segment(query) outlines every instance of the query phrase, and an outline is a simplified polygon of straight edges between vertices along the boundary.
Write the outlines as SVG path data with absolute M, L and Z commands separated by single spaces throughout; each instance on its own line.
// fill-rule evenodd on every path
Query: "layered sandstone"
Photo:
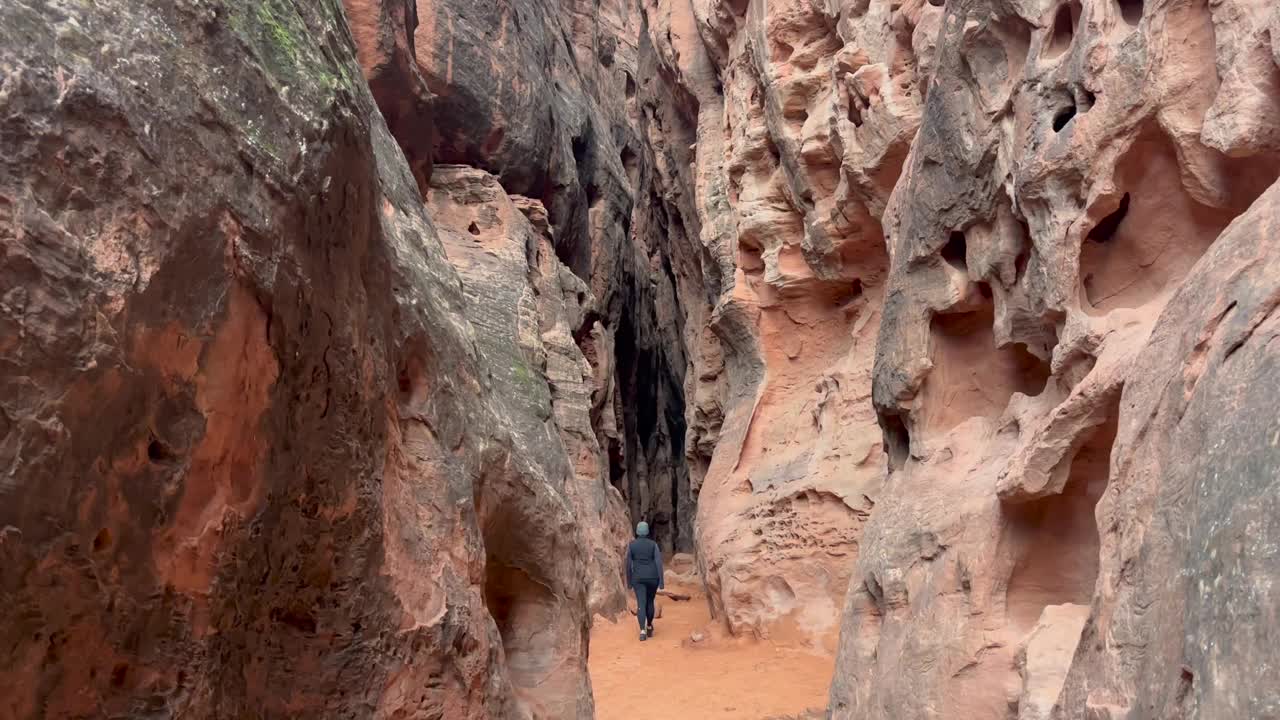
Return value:
M 928 27 L 940 12 L 915 2 L 892 14 L 885 9 L 866 15 L 798 0 L 777 3 L 645 2 L 656 72 L 640 94 L 667 142 L 651 142 L 664 191 L 664 211 L 681 218 L 683 253 L 698 260 L 680 288 L 691 355 L 686 394 L 689 404 L 689 457 L 698 493 L 697 549 L 713 602 L 733 632 L 761 635 L 796 629 L 804 643 L 833 642 L 862 527 L 876 504 L 887 463 L 869 391 L 889 259 L 879 222 L 918 124 L 923 89 L 913 57 L 913 30 Z
M 591 417 L 592 396 L 605 391 L 574 338 L 603 334 L 595 315 L 595 300 L 586 285 L 556 258 L 546 211 L 538 201 L 507 195 L 495 176 L 465 166 L 437 166 L 431 177 L 427 203 L 451 264 L 459 273 L 489 386 L 507 403 L 503 416 L 519 420 L 515 434 L 518 452 L 552 472 L 567 494 L 585 537 L 591 613 L 613 614 L 624 606 L 620 547 L 629 534 L 626 507 L 620 491 L 609 483 L 607 457 L 598 444 Z M 519 544 L 522 538 L 512 537 L 506 541 Z
M 423 165 L 407 165 L 364 84 L 341 6 L 329 3 L 9 3 L 0 8 L 0 114 L 5 150 L 0 172 L 0 460 L 0 653 L 0 717 L 592 717 L 585 666 L 588 601 L 586 542 L 570 480 L 580 447 L 532 442 L 554 415 L 566 434 L 581 433 L 582 390 L 557 382 L 568 373 L 559 357 L 527 378 L 523 394 L 493 383 L 492 359 L 524 349 L 520 338 L 484 333 L 484 309 L 471 303 L 422 204 Z M 540 319 L 575 317 L 549 297 Z M 565 344 L 553 325 L 548 347 Z
M 1207 481 L 1223 496 L 1269 492 L 1234 459 L 1212 469 L 1177 419 L 1157 412 L 1172 387 L 1181 404 L 1196 396 L 1232 443 L 1228 454 L 1277 459 L 1264 427 L 1232 396 L 1275 370 L 1275 354 L 1262 351 L 1246 367 L 1217 370 L 1223 358 L 1190 305 L 1208 301 L 1216 284 L 1229 283 L 1225 293 L 1266 294 L 1269 249 L 1256 228 L 1275 212 L 1261 194 L 1280 174 L 1280 147 L 1272 131 L 1280 93 L 1267 23 L 1274 10 L 1254 3 L 948 3 L 941 21 L 921 127 L 884 219 L 892 259 L 872 392 L 890 454 L 890 476 L 864 539 L 846 607 L 840 660 L 832 690 L 833 718 L 950 717 L 1254 717 L 1274 690 L 1259 682 L 1222 699 L 1220 673 L 1261 653 L 1245 647 L 1210 662 L 1197 647 L 1235 643 L 1256 616 L 1274 612 L 1274 603 L 1253 593 L 1247 601 L 1228 600 L 1208 588 L 1230 578 L 1202 561 L 1196 527 L 1224 522 L 1211 508 L 1187 510 L 1194 488 Z M 1232 272 L 1218 256 L 1251 245 L 1257 266 Z M 1216 393 L 1191 389 L 1202 371 L 1216 378 Z M 1241 563 L 1264 562 L 1261 549 L 1236 547 Z M 1246 322 L 1251 329 L 1270 311 L 1263 300 Z M 1214 607 L 1217 617 L 1194 614 L 1197 606 Z
M 1171 296 L 1213 286 L 1192 268 L 1280 173 L 1275 8 L 1253 2 L 812 2 L 644 1 L 653 68 L 641 88 L 664 213 L 681 218 L 679 241 L 701 264 L 678 285 L 687 318 L 689 455 L 698 501 L 697 552 L 712 599 L 733 632 L 775 633 L 797 623 L 812 636 L 831 629 L 830 603 L 841 603 L 849 579 L 832 708 L 835 717 L 1121 717 L 1132 707 L 1165 718 L 1172 699 L 1225 690 L 1196 683 L 1210 643 L 1223 641 L 1228 623 L 1275 611 L 1255 589 L 1206 618 L 1214 599 L 1176 600 L 1159 620 L 1143 615 L 1163 577 L 1215 579 L 1188 540 L 1209 515 L 1163 531 L 1164 550 L 1147 537 L 1158 502 L 1184 503 L 1194 470 L 1158 481 L 1148 454 L 1128 471 L 1119 449 L 1147 423 L 1142 396 L 1204 369 L 1209 350 L 1185 351 L 1166 340 L 1160 368 L 1153 364 L 1160 327 L 1173 334 L 1195 325 L 1186 308 L 1165 310 Z M 1200 400 L 1243 436 L 1234 443 L 1247 456 L 1274 459 L 1265 426 L 1238 418 L 1228 388 L 1271 377 L 1274 357 L 1261 350 L 1249 381 L 1224 379 L 1221 400 Z M 1268 696 L 1233 681 L 1233 717 L 1260 712 Z M 1221 492 L 1275 493 L 1239 469 Z M 1158 640 L 1168 647 L 1159 661 L 1109 648 L 1120 642 L 1143 648 Z M 1238 285 L 1268 293 L 1260 266 Z M 1233 548 L 1246 564 L 1266 557 L 1259 546 Z M 1161 661 L 1175 667 L 1159 684 L 1146 680 Z M 1147 584 L 1125 577 L 1149 562 Z M 1263 657 L 1252 643 L 1231 657 Z M 1262 204 L 1249 222 L 1256 227 L 1270 216 Z M 1208 591 L 1185 580 L 1186 597 Z M 1271 310 L 1259 299 L 1255 326 Z
M 839 651 L 829 710 L 834 718 L 1254 718 L 1274 713 L 1277 441 L 1277 177 L 1280 173 L 1280 8 L 1257 0 L 370 0 L 9 3 L 0 12 L 0 526 L 0 716 L 575 718 L 593 714 L 585 666 L 589 617 L 624 608 L 619 549 L 641 518 L 667 551 L 692 551 L 714 613 L 730 632 Z
M 595 370 L 590 422 L 607 462 L 609 483 L 623 492 L 630 520 L 646 519 L 653 526 L 655 537 L 668 551 L 692 548 L 693 506 L 683 448 L 685 434 L 683 322 L 669 264 L 660 248 L 647 247 L 664 229 L 640 227 L 633 233 L 632 217 L 642 177 L 650 174 L 638 135 L 639 113 L 636 98 L 640 8 L 628 0 L 544 0 L 534 3 L 476 3 L 469 0 L 346 0 L 366 75 L 408 158 L 429 177 L 431 162 L 470 166 L 492 174 L 505 192 L 529 198 L 544 205 L 553 254 L 584 283 L 593 299 L 576 342 Z M 591 554 L 614 557 L 629 535 L 593 538 Z M 406 113 L 406 102 L 419 96 L 430 98 L 422 108 Z M 608 521 L 617 528 L 630 522 L 616 513 Z M 593 504 L 608 503 L 604 494 L 593 489 Z M 414 72 L 402 71 L 407 57 Z

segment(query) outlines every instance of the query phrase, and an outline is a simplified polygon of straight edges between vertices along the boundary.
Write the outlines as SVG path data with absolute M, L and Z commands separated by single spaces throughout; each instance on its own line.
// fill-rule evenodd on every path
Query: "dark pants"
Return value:
M 637 601 L 637 617 L 641 630 L 645 630 L 653 622 L 655 611 L 655 602 L 658 585 L 657 581 L 636 580 L 633 586 Z

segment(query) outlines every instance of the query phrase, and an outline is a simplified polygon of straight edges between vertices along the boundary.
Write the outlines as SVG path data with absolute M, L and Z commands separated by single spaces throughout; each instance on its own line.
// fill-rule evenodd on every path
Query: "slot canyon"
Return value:
M 876 720 L 1280 720 L 1280 5 L 1273 0 L 0 0 L 0 718 L 371 718 L 437 720 L 619 720 L 630 717 Z M 669 583 L 651 641 L 639 643 L 623 553 L 642 520 L 662 551 Z M 619 710 L 628 685 L 640 704 Z

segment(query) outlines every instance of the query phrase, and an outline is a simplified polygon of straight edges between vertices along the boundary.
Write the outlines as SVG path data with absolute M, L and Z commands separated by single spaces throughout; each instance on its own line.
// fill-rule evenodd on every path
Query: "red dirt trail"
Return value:
M 632 720 L 636 718 L 663 718 L 667 720 L 756 720 L 799 714 L 825 707 L 834 661 L 832 656 L 775 644 L 768 640 L 757 641 L 728 637 L 710 617 L 706 596 L 698 588 L 668 583 L 668 589 L 692 595 L 692 600 L 680 602 L 660 596 L 658 601 L 664 617 L 655 620 L 655 637 L 640 643 L 634 615 L 622 613 L 615 622 L 597 616 L 592 627 L 589 665 L 598 720 Z M 696 643 L 689 638 L 694 631 L 700 631 L 704 639 Z

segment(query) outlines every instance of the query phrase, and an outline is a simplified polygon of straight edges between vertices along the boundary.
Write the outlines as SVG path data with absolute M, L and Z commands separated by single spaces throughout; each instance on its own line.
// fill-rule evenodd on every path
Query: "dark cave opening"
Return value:
M 903 419 L 900 415 L 881 414 L 880 423 L 882 428 L 884 448 L 888 457 L 890 472 L 900 470 L 905 466 L 910 454 L 910 439 L 909 432 Z
M 943 248 L 941 252 L 942 257 L 953 267 L 963 272 L 967 272 L 967 249 L 965 235 L 963 231 L 953 231 L 951 234 L 947 243 Z
M 153 440 L 148 444 L 147 451 L 147 455 L 149 460 L 154 463 L 165 463 L 171 461 L 174 457 L 172 452 L 159 440 Z
M 1129 27 L 1138 27 L 1144 13 L 1144 4 L 1143 0 L 1118 0 L 1119 10 L 1123 20 Z
M 1056 113 L 1052 122 L 1052 126 L 1055 133 L 1062 131 L 1071 120 L 1075 117 L 1077 110 L 1076 106 L 1073 101 L 1071 104 L 1063 108 Z

